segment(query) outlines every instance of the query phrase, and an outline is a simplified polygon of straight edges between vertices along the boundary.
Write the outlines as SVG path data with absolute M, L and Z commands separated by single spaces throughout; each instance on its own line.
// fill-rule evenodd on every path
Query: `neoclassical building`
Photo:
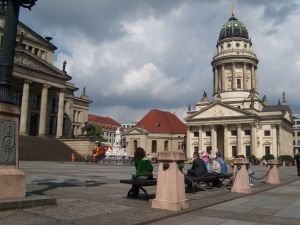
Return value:
M 221 29 L 217 43 L 217 51 L 212 60 L 213 74 L 213 100 L 210 102 L 205 91 L 203 97 L 196 105 L 196 109 L 192 110 L 190 106 L 187 115 L 186 120 L 188 128 L 187 133 L 187 147 L 188 157 L 191 157 L 194 151 L 204 150 L 211 145 L 214 151 L 220 151 L 228 159 L 240 154 L 247 156 L 252 154 L 259 158 L 265 155 L 272 154 L 276 157 L 285 154 L 292 155 L 293 149 L 293 120 L 291 111 L 283 93 L 282 100 L 276 105 L 270 106 L 265 95 L 261 100 L 259 96 L 257 66 L 259 61 L 252 49 L 252 43 L 245 25 L 236 18 L 233 10 L 232 15 Z
M 126 130 L 123 134 L 126 138 L 128 145 L 126 148 L 127 155 L 133 155 L 137 147 L 141 147 L 145 149 L 146 153 L 151 155 L 153 157 L 157 157 L 157 152 L 172 151 L 181 151 L 185 152 L 185 145 L 186 125 L 174 114 L 166 111 L 162 111 L 157 109 L 152 109 L 133 127 Z
M 21 110 L 20 121 L 20 135 L 66 137 L 70 138 L 81 134 L 81 129 L 88 120 L 88 112 L 90 101 L 84 90 L 80 98 L 73 95 L 78 89 L 74 84 L 69 81 L 73 78 L 65 71 L 66 64 L 64 63 L 63 70 L 59 69 L 53 65 L 54 57 L 54 52 L 57 48 L 48 39 L 41 36 L 19 21 L 17 33 L 17 46 L 15 52 L 13 72 L 13 96 L 14 104 L 19 105 Z M 2 41 L 4 22 L 4 17 L 3 12 L 0 12 L 0 45 Z

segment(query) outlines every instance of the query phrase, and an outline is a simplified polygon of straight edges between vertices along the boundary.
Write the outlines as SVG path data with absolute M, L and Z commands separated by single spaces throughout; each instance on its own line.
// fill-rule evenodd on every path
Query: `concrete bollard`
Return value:
M 248 159 L 242 158 L 236 158 L 238 159 L 234 159 L 233 165 L 234 163 L 234 168 L 233 172 L 234 176 L 233 178 L 234 180 L 231 192 L 244 193 L 250 193 L 251 191 L 249 183 L 249 177 L 248 172 L 246 167 L 249 163 Z
M 280 180 L 279 176 L 278 167 L 279 163 L 278 160 L 270 160 L 266 163 L 268 163 L 269 171 L 269 172 L 266 179 L 266 183 L 271 184 L 280 184 Z
M 169 210 L 176 211 L 188 208 L 187 200 L 185 194 L 185 188 L 184 175 L 182 171 L 183 164 L 181 164 L 185 159 L 185 155 L 183 152 L 174 151 L 170 152 L 164 152 L 158 153 L 158 159 L 159 163 L 157 183 L 156 198 L 152 202 L 152 208 Z

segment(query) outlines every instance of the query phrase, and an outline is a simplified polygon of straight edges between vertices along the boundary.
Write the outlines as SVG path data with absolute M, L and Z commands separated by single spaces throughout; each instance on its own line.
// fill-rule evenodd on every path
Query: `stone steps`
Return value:
M 75 152 L 76 161 L 85 161 L 85 159 L 78 154 L 65 144 L 58 139 L 46 137 L 25 136 L 19 135 L 19 159 L 27 161 L 71 161 L 71 154 Z

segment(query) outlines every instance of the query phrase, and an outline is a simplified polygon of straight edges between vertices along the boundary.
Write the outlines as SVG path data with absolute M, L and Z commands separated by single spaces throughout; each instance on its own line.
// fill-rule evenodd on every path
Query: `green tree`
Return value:
M 83 128 L 82 127 L 82 131 L 84 134 L 85 132 L 87 136 L 96 140 L 97 142 L 98 140 L 101 145 L 101 142 L 107 141 L 102 135 L 102 130 L 101 126 L 98 125 L 93 123 L 87 122 Z

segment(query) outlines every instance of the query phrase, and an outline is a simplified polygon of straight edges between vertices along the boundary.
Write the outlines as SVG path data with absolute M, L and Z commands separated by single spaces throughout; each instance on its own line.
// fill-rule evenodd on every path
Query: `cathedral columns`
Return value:
M 255 75 L 254 66 L 252 63 L 251 68 L 251 89 L 255 90 L 256 89 L 255 82 Z
M 242 143 L 241 124 L 238 124 L 237 127 L 237 151 L 238 155 L 243 155 Z
M 228 126 L 226 123 L 224 126 L 224 157 L 223 155 L 224 159 L 226 158 L 229 158 L 228 149 L 229 145 L 228 144 Z
M 22 100 L 21 107 L 20 124 L 20 134 L 22 135 L 26 135 L 27 133 L 27 127 L 28 113 L 29 95 L 29 88 L 31 81 L 27 80 L 25 80 L 23 86 Z
M 251 151 L 253 155 L 257 156 L 257 131 L 256 124 L 252 124 L 251 129 Z
M 232 65 L 232 90 L 235 90 L 236 88 L 236 84 L 235 79 L 236 81 L 235 77 L 236 79 L 235 68 L 235 62 L 233 62 Z
M 278 153 L 277 148 L 278 150 L 277 143 L 277 130 L 275 125 L 273 125 L 271 126 L 272 132 L 272 151 L 271 155 L 272 153 L 276 159 L 278 157 Z
M 64 90 L 61 90 L 59 94 L 59 100 L 58 109 L 57 124 L 57 128 L 56 137 L 62 137 L 63 131 L 63 124 L 64 108 L 64 96 L 65 98 Z
M 211 146 L 213 151 L 216 151 L 217 149 L 217 138 L 216 129 L 214 125 L 212 125 L 211 130 Z
M 199 130 L 198 144 L 199 153 L 201 151 L 203 147 L 201 146 L 203 146 L 202 143 L 202 126 L 200 126 L 198 132 Z
M 225 64 L 222 64 L 222 91 L 224 92 L 226 89 L 226 79 L 225 68 Z
M 243 66 L 243 89 L 245 90 L 249 90 L 248 86 L 247 85 L 246 70 L 246 63 L 244 63 Z
M 218 76 L 218 70 L 216 66 L 214 69 L 214 93 L 217 93 L 218 91 L 218 79 L 219 81 Z
M 38 135 L 40 136 L 44 136 L 45 135 L 46 127 L 46 117 L 47 113 L 48 95 L 48 88 L 51 87 L 47 85 L 43 85 L 42 93 L 41 97 L 40 112 L 39 127 L 39 131 Z

